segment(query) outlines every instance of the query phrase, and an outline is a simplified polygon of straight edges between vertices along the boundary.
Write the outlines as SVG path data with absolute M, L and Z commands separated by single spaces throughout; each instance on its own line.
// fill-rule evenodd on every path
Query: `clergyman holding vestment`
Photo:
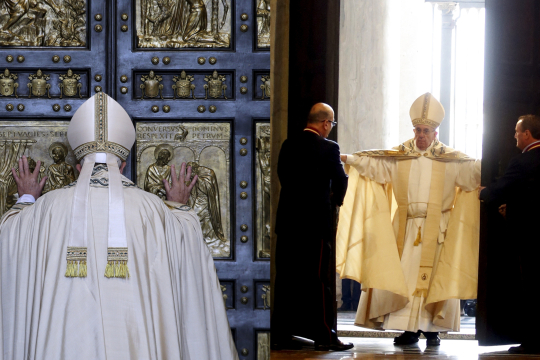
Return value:
M 101 91 L 81 105 L 71 120 L 67 132 L 68 140 L 78 161 L 79 178 L 77 182 L 40 196 L 47 178 L 38 181 L 39 161 L 34 172 L 29 171 L 26 156 L 19 161 L 19 175 L 12 169 L 21 199 L 0 220 L 0 247 L 1 271 L 0 314 L 2 330 L 0 352 L 5 360 L 34 359 L 70 359 L 87 360 L 104 359 L 127 360 L 136 359 L 237 360 L 238 356 L 233 341 L 213 260 L 204 241 L 196 213 L 186 203 L 198 177 L 188 182 L 192 171 L 183 164 L 178 179 L 172 165 L 172 185 L 165 184 L 166 201 L 135 186 L 133 182 L 121 174 L 135 139 L 135 130 L 128 114 L 117 102 Z
M 390 150 L 375 150 L 358 152 L 353 155 L 341 155 L 349 175 L 349 186 L 340 214 L 337 237 L 336 264 L 339 276 L 361 282 L 363 291 L 355 319 L 355 325 L 372 328 L 402 330 L 406 332 L 394 340 L 396 344 L 402 345 L 416 343 L 421 332 L 426 336 L 428 346 L 440 345 L 439 332 L 460 331 L 460 299 L 475 299 L 477 294 L 479 238 L 479 203 L 476 190 L 480 183 L 480 161 L 472 159 L 464 154 L 445 145 L 436 138 L 436 129 L 444 118 L 444 108 L 429 92 L 415 100 L 410 110 L 415 137 Z

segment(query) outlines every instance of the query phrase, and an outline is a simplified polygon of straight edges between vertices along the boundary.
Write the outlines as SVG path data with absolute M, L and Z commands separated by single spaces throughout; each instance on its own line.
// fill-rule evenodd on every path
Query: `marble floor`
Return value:
M 490 360 L 515 359 L 540 359 L 540 355 L 535 356 L 515 355 L 508 354 L 507 349 L 511 346 L 483 347 L 478 346 L 477 341 L 471 340 L 441 340 L 441 347 L 434 347 L 426 348 L 426 340 L 421 339 L 418 344 L 411 346 L 393 346 L 393 339 L 387 338 L 353 338 L 341 337 L 340 339 L 345 342 L 351 342 L 356 346 L 349 351 L 339 352 L 317 352 L 307 347 L 299 351 L 271 351 L 271 360 L 290 360 L 294 359 L 305 360 L 332 359 L 346 360 L 365 359 L 372 359 L 376 360 L 383 359 L 397 359 L 402 360 L 425 359 L 445 359 L 449 360 L 456 359 L 477 360 L 475 359 Z
M 338 337 L 357 337 L 380 338 L 392 338 L 401 334 L 401 331 L 380 331 L 354 326 L 355 312 L 351 311 L 337 313 L 337 323 Z M 441 339 L 468 340 L 475 340 L 475 318 L 473 317 L 461 316 L 461 327 L 459 332 L 440 333 Z

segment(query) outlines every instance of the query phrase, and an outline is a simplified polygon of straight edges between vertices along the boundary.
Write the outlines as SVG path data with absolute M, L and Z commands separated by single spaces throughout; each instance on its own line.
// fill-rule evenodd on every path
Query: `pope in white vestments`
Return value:
M 472 159 L 438 141 L 436 129 L 444 118 L 444 108 L 431 94 L 425 93 L 413 103 L 410 113 L 414 127 L 415 137 L 390 150 L 375 150 L 359 152 L 352 155 L 341 155 L 349 175 L 349 187 L 340 214 L 337 238 L 337 272 L 344 278 L 350 278 L 362 283 L 363 290 L 355 321 L 356 325 L 370 328 L 402 330 L 406 332 L 395 339 L 396 344 L 416 343 L 421 332 L 425 334 L 429 345 L 439 345 L 438 332 L 460 331 L 460 299 L 476 299 L 478 256 L 479 216 L 479 203 L 476 190 L 480 183 L 480 161 Z
M 0 221 L 0 321 L 2 328 L 1 359 L 104 359 L 203 360 L 239 359 L 232 338 L 213 260 L 205 244 L 198 218 L 191 208 L 177 201 L 162 201 L 159 197 L 141 190 L 120 173 L 135 139 L 135 131 L 130 118 L 121 106 L 104 93 L 98 93 L 83 104 L 72 118 L 68 130 L 68 140 L 82 166 L 78 180 L 67 186 L 40 196 L 45 182 L 29 171 L 24 157 L 20 162 L 19 176 L 15 173 L 19 191 L 29 189 Z M 189 193 L 195 182 L 185 181 L 183 168 L 179 179 L 166 186 L 168 199 L 189 199 Z

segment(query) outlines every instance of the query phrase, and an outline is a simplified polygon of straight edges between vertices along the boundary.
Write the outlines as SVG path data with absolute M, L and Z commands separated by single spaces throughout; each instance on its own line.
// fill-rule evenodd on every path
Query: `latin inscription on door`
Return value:
M 18 159 L 23 155 L 28 156 L 29 166 L 32 171 L 36 168 L 37 160 L 41 161 L 40 178 L 46 175 L 48 176 L 44 191 L 45 193 L 65 186 L 76 180 L 78 174 L 75 168 L 76 160 L 67 140 L 67 129 L 69 122 L 61 121 L 22 121 L 18 122 L 4 121 L 0 123 L 0 155 L 3 161 L 0 167 L 0 215 L 10 209 L 18 199 L 18 191 L 12 175 L 11 168 L 18 170 Z
M 184 122 L 154 123 L 150 122 L 138 122 L 136 127 L 137 131 L 136 153 L 137 165 L 137 185 L 145 190 L 165 199 L 163 179 L 171 181 L 171 165 L 175 165 L 178 173 L 183 162 L 192 167 L 192 176 L 197 174 L 199 178 L 196 185 L 192 191 L 188 205 L 196 211 L 201 223 L 204 238 L 213 256 L 217 258 L 226 258 L 230 256 L 231 231 L 230 216 L 230 123 Z

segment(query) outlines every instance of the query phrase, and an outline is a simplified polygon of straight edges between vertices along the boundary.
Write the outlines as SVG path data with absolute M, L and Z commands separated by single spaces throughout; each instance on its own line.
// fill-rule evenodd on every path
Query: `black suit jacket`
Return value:
M 340 159 L 340 153 L 338 144 L 309 131 L 305 131 L 298 135 L 284 141 L 280 152 L 278 163 L 278 175 L 282 187 L 277 211 L 276 230 L 277 235 L 300 233 L 304 235 L 319 234 L 325 237 L 332 235 L 332 205 L 342 205 L 347 187 L 348 178 L 343 169 Z
M 489 345 L 519 343 L 537 344 L 537 325 L 540 320 L 540 314 L 534 310 L 538 304 L 537 288 L 539 272 L 537 263 L 540 250 L 540 236 L 537 228 L 540 223 L 540 147 L 519 155 L 511 160 L 504 175 L 496 182 L 481 191 L 479 198 L 485 202 L 485 214 L 487 214 L 486 241 L 481 247 L 483 253 L 480 273 L 479 294 L 479 317 L 478 322 L 486 327 L 487 331 L 483 336 Z M 508 297 L 502 295 L 507 289 L 513 298 L 518 299 L 519 307 L 527 316 L 514 316 L 508 306 Z M 496 208 L 502 204 L 507 204 L 506 222 L 498 213 Z
M 537 223 L 540 219 L 540 147 L 519 155 L 511 160 L 505 173 L 497 182 L 482 190 L 480 194 L 480 199 L 484 201 L 489 205 L 498 206 L 502 204 L 507 204 L 507 219 L 510 226 L 517 227 L 514 230 L 518 236 L 528 236 L 538 232 L 533 226 L 519 226 L 520 223 L 523 224 L 533 221 Z

